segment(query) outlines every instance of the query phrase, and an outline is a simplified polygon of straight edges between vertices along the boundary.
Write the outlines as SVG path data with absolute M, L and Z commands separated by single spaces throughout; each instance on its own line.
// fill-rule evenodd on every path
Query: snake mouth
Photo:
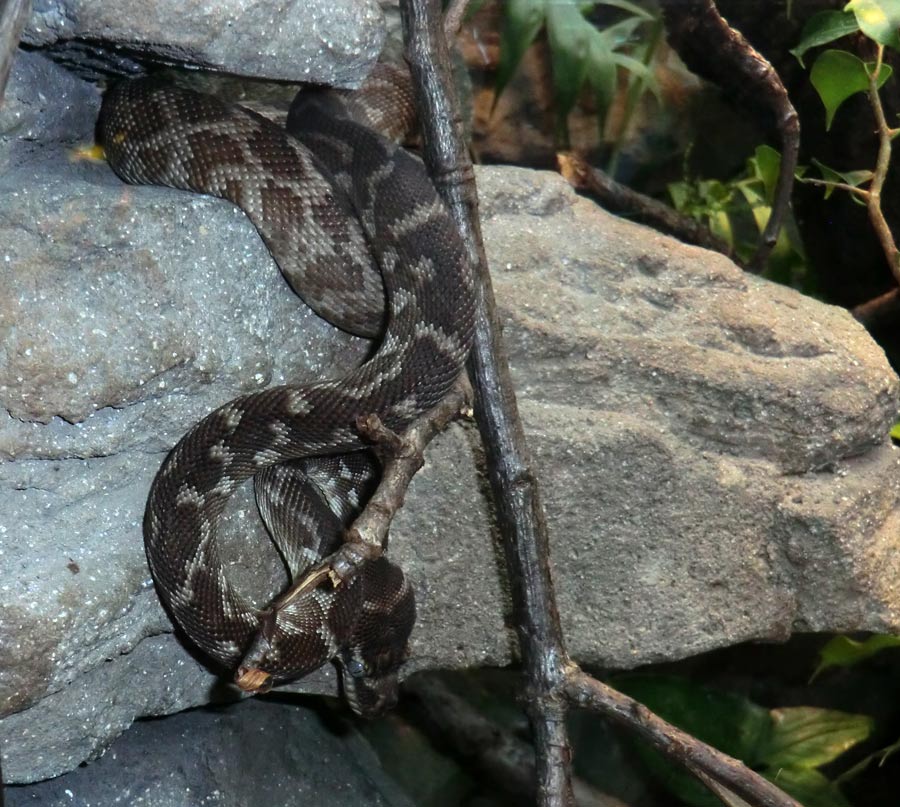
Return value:
M 276 627 L 274 613 L 270 610 L 262 614 L 257 632 L 252 641 L 234 675 L 234 683 L 243 691 L 251 693 L 263 693 L 269 691 L 275 682 L 271 673 L 267 672 L 261 668 L 268 656 L 272 648 L 271 639 Z
M 263 693 L 267 692 L 271 689 L 274 682 L 272 675 L 258 668 L 241 666 L 236 672 L 234 682 L 243 691 L 250 693 Z

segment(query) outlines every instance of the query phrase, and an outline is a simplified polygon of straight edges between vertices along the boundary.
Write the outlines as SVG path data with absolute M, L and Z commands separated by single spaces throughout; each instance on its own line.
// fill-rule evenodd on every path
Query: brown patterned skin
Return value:
M 100 130 L 110 165 L 124 181 L 169 186 L 224 197 L 239 205 L 256 225 L 286 277 L 311 307 L 345 329 L 371 335 L 386 321 L 380 346 L 369 361 L 341 379 L 277 387 L 236 399 L 207 416 L 183 437 L 164 462 L 151 488 L 143 527 L 148 560 L 162 600 L 188 637 L 215 661 L 242 674 L 252 669 L 277 682 L 305 675 L 331 659 L 339 663 L 350 705 L 361 714 L 377 714 L 396 699 L 396 671 L 406 656 L 407 640 L 415 615 L 412 591 L 401 570 L 383 558 L 362 562 L 358 572 L 335 588 L 327 582 L 290 600 L 260 609 L 246 600 L 226 577 L 216 543 L 217 522 L 228 498 L 241 482 L 256 474 L 259 506 L 295 581 L 324 557 L 351 547 L 341 543 L 342 530 L 362 504 L 354 477 L 349 504 L 334 491 L 356 474 L 357 453 L 366 448 L 355 427 L 356 417 L 375 412 L 390 429 L 400 430 L 444 397 L 460 373 L 471 344 L 474 300 L 472 279 L 458 233 L 419 161 L 368 128 L 333 115 L 342 105 L 319 99 L 295 102 L 288 124 L 304 144 L 263 118 L 214 98 L 145 78 L 116 85 L 103 102 Z M 316 522 L 312 529 L 291 527 Z

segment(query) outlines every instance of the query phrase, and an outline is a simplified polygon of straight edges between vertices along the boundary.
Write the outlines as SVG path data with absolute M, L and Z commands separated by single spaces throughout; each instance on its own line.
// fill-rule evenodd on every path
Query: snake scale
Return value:
M 348 520 L 360 510 L 371 475 L 356 418 L 375 413 L 389 429 L 399 431 L 445 396 L 461 371 L 472 341 L 474 300 L 473 281 L 459 234 L 418 159 L 349 116 L 341 93 L 300 93 L 289 111 L 287 130 L 244 108 L 149 77 L 121 82 L 105 95 L 99 130 L 111 168 L 127 183 L 163 185 L 222 197 L 238 205 L 256 226 L 288 281 L 312 308 L 347 330 L 363 334 L 384 333 L 371 359 L 342 378 L 272 388 L 235 399 L 205 417 L 184 436 L 167 457 L 152 484 L 144 521 L 145 547 L 157 589 L 170 614 L 194 644 L 221 665 L 236 671 L 236 681 L 250 691 L 306 674 L 330 660 L 337 662 L 348 702 L 361 715 L 377 714 L 395 701 L 397 667 L 404 661 L 415 614 L 412 589 L 402 571 L 383 556 L 367 557 L 341 538 Z M 345 570 L 259 607 L 248 601 L 227 578 L 217 544 L 217 522 L 234 489 L 254 476 L 260 511 L 296 585 L 311 568 Z

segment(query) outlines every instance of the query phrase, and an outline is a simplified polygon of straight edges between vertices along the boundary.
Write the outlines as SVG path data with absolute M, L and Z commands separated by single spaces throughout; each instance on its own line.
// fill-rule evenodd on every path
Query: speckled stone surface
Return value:
M 292 807 L 305 804 L 326 803 L 331 807 L 411 807 L 412 803 L 384 773 L 373 750 L 352 726 L 334 718 L 328 720 L 301 704 L 260 700 L 219 709 L 195 710 L 163 720 L 140 723 L 116 741 L 99 761 L 48 782 L 6 789 L 6 807 L 110 807 L 114 805 L 149 807 Z
M 382 11 L 375 0 L 291 0 L 287 2 L 230 0 L 208 0 L 186 3 L 181 0 L 138 0 L 129 3 L 125 14 L 121 3 L 111 0 L 49 0 L 36 4 L 22 40 L 30 45 L 45 46 L 74 39 L 96 40 L 168 63 L 185 63 L 240 75 L 354 87 L 363 79 L 381 50 L 385 35 Z
M 881 352 L 847 313 L 743 274 L 728 261 L 607 215 L 551 174 L 507 167 L 478 170 L 486 242 L 524 420 L 542 483 L 563 622 L 570 651 L 580 662 L 616 668 L 675 658 L 750 639 L 783 639 L 798 629 L 900 631 L 900 469 L 886 432 L 896 417 L 898 385 Z M 0 302 L 0 710 L 0 745 L 5 777 L 22 782 L 59 774 L 102 752 L 133 719 L 202 704 L 223 690 L 221 680 L 180 644 L 154 595 L 143 554 L 140 525 L 149 483 L 165 453 L 194 421 L 232 396 L 292 377 L 337 373 L 361 357 L 366 347 L 315 319 L 292 295 L 249 224 L 228 204 L 166 190 L 125 187 L 100 163 L 71 160 L 71 145 L 51 136 L 37 144 L 12 132 L 0 144 L 13 158 L 0 178 L 0 282 L 9 292 Z M 502 564 L 495 546 L 476 433 L 471 424 L 457 424 L 436 440 L 392 530 L 391 556 L 407 568 L 416 587 L 419 613 L 409 669 L 505 664 L 515 657 Z M 256 515 L 246 490 L 230 506 L 227 571 L 262 600 L 278 586 L 278 565 L 258 535 Z M 297 686 L 334 692 L 333 673 Z M 40 86 L 46 75 L 25 59 L 16 66 Z

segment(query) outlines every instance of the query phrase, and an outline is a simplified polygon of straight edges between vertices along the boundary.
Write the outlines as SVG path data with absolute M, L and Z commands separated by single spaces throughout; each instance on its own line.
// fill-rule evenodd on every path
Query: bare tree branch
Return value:
M 875 170 L 866 197 L 867 208 L 871 224 L 877 235 L 894 278 L 900 283 L 900 255 L 892 233 L 881 208 L 881 193 L 889 169 L 892 151 L 891 144 L 895 132 L 888 126 L 879 94 L 879 75 L 883 66 L 884 45 L 878 44 L 875 68 L 869 74 L 868 96 L 877 123 L 878 151 Z
M 444 21 L 443 25 L 444 33 L 448 43 L 452 43 L 459 32 L 462 26 L 468 6 L 469 0 L 450 0 L 444 13 Z
M 853 316 L 865 326 L 870 329 L 889 322 L 897 320 L 900 315 L 900 289 L 894 288 L 872 299 L 858 305 L 851 309 Z
M 437 745 L 448 747 L 453 755 L 465 761 L 467 769 L 474 770 L 500 790 L 522 803 L 531 803 L 535 790 L 534 749 L 532 745 L 519 737 L 514 731 L 500 728 L 466 700 L 453 692 L 439 676 L 431 674 L 418 674 L 404 681 L 403 690 L 417 697 L 417 705 L 414 709 L 415 723 L 423 727 Z M 578 807 L 625 807 L 619 799 L 599 791 L 588 783 L 576 778 L 572 781 Z
M 451 100 L 449 56 L 439 23 L 439 3 L 432 0 L 404 0 L 401 5 L 407 51 L 422 128 L 426 159 L 437 187 L 460 227 L 479 286 L 474 347 L 470 361 L 476 404 L 476 420 L 484 443 L 489 479 L 492 487 L 517 610 L 516 618 L 528 684 L 527 707 L 534 731 L 537 754 L 537 787 L 539 804 L 570 805 L 574 803 L 569 775 L 571 752 L 564 726 L 565 704 L 554 692 L 563 677 L 567 659 L 547 560 L 549 553 L 546 526 L 537 484 L 528 454 L 507 363 L 499 342 L 499 325 L 482 241 L 472 165 L 460 135 L 460 113 L 455 97 Z
M 405 493 L 414 476 L 424 464 L 423 450 L 435 436 L 461 415 L 471 411 L 470 402 L 471 388 L 467 379 L 461 378 L 442 402 L 419 418 L 400 436 L 386 429 L 376 416 L 371 416 L 358 424 L 361 433 L 375 444 L 382 461 L 382 475 L 380 483 L 363 511 L 350 528 L 348 537 L 352 540 L 382 546 L 385 542 L 390 524 L 397 512 L 403 505 Z M 378 443 L 387 444 L 382 452 L 378 450 Z
M 662 721 L 641 705 L 590 678 L 567 658 L 549 563 L 548 535 L 538 485 L 531 463 L 501 340 L 499 322 L 481 237 L 473 169 L 463 141 L 459 106 L 453 91 L 447 46 L 440 24 L 440 0 L 400 0 L 405 41 L 423 137 L 425 160 L 438 190 L 458 224 L 478 282 L 475 341 L 470 362 L 476 405 L 476 421 L 481 433 L 498 522 L 502 534 L 526 681 L 525 698 L 535 746 L 536 802 L 543 807 L 571 807 L 575 804 L 571 776 L 571 750 L 564 720 L 569 704 L 592 707 L 654 742 L 662 751 L 702 776 L 738 794 L 748 793 L 753 807 L 800 807 L 797 803 L 748 768 Z
M 772 112 L 781 143 L 781 165 L 770 216 L 750 265 L 752 271 L 761 272 L 776 242 L 789 206 L 798 157 L 800 129 L 799 118 L 778 75 L 770 63 L 721 17 L 713 0 L 660 0 L 670 43 L 691 70 L 740 96 L 751 96 L 763 104 Z
M 577 190 L 593 197 L 606 209 L 626 214 L 631 218 L 677 238 L 682 241 L 716 251 L 736 260 L 729 245 L 694 218 L 681 214 L 673 208 L 653 198 L 640 193 L 618 182 L 601 170 L 591 166 L 579 156 L 571 152 L 559 152 L 557 158 L 561 174 Z
M 787 796 L 773 784 L 749 769 L 744 764 L 705 744 L 662 719 L 638 702 L 578 670 L 566 682 L 565 691 L 575 704 L 598 711 L 614 722 L 628 729 L 705 781 L 706 777 L 752 804 L 761 807 L 803 807 L 799 803 Z

